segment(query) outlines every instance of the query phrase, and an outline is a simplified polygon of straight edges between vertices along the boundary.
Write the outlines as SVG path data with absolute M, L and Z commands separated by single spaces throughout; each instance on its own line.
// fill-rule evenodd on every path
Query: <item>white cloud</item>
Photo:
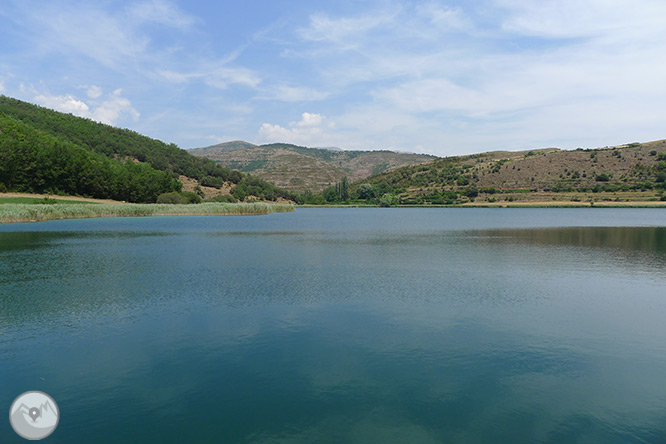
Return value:
M 62 95 L 53 95 L 46 93 L 37 93 L 35 89 L 31 88 L 24 88 L 24 91 L 31 91 L 35 92 L 33 99 L 35 103 L 54 110 L 72 114 L 81 117 L 89 118 L 99 122 L 111 125 L 115 125 L 123 118 L 128 117 L 135 121 L 140 117 L 140 113 L 135 109 L 129 99 L 121 96 L 123 90 L 117 89 L 100 102 L 95 102 L 90 105 L 70 94 Z
M 320 114 L 304 112 L 300 121 L 296 122 L 292 122 L 292 126 L 300 127 L 301 128 L 306 128 L 317 127 L 322 124 L 325 117 Z
M 330 145 L 334 137 L 326 131 L 333 126 L 332 122 L 327 128 L 323 124 L 325 117 L 320 114 L 304 112 L 300 121 L 290 122 L 290 128 L 285 128 L 279 125 L 267 123 L 262 124 L 259 131 L 259 135 L 263 142 L 282 142 L 308 146 L 326 145 Z
M 502 24 L 503 30 L 534 36 L 556 38 L 570 38 L 606 35 L 610 33 L 627 32 L 631 35 L 637 32 L 641 33 L 650 28 L 663 28 L 663 18 L 666 13 L 666 5 L 663 1 L 647 0 L 588 0 L 584 1 L 576 0 L 496 0 L 496 4 L 507 11 L 509 15 Z M 626 35 L 617 35 L 618 38 L 626 39 Z
M 118 89 L 94 109 L 91 116 L 92 119 L 97 121 L 111 125 L 115 125 L 121 118 L 126 116 L 131 118 L 133 121 L 137 121 L 141 115 L 133 106 L 129 99 L 121 96 L 122 90 Z
M 0 93 L 4 93 L 6 90 L 4 83 L 4 82 L 1 78 L 0 81 Z
M 73 114 L 82 117 L 90 117 L 90 107 L 85 103 L 77 99 L 71 95 L 60 95 L 62 96 L 43 94 L 39 94 L 32 99 L 38 104 L 54 110 Z
M 87 93 L 88 97 L 92 99 L 96 99 L 100 97 L 101 96 L 103 92 L 101 88 L 100 87 L 95 85 L 92 85 L 87 88 Z

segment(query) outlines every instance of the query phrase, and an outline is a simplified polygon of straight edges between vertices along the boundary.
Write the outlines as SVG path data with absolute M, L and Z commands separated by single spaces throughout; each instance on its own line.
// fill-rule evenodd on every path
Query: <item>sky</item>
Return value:
M 241 139 L 256 144 L 283 142 L 306 146 L 372 150 L 386 149 L 446 156 L 496 150 L 517 150 L 550 147 L 567 149 L 600 147 L 666 138 L 666 1 L 660 0 L 531 0 L 422 1 L 150 0 L 138 1 L 2 0 L 0 7 L 0 93 L 51 108 L 132 130 L 188 149 Z

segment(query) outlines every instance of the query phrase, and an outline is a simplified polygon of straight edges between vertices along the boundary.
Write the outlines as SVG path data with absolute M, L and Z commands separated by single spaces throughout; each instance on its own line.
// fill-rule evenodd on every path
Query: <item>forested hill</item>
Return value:
M 181 190 L 182 184 L 177 177 L 185 176 L 197 181 L 200 185 L 218 188 L 231 184 L 240 198 L 250 194 L 270 200 L 280 197 L 291 198 L 290 194 L 266 182 L 220 166 L 210 160 L 194 156 L 172 144 L 167 144 L 126 129 L 122 129 L 51 110 L 0 95 L 0 190 L 30 192 L 63 193 L 136 202 L 154 202 L 159 194 Z

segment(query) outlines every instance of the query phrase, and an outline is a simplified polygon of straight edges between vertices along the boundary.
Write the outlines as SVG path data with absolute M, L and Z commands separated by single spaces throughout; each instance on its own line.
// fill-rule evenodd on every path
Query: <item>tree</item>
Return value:
M 363 184 L 359 187 L 357 192 L 358 194 L 359 199 L 373 199 L 377 197 L 377 190 L 375 186 L 371 184 Z
M 464 193 L 467 197 L 471 199 L 471 200 L 477 197 L 479 193 L 477 188 L 475 187 L 477 186 L 472 185 L 467 188 Z
M 388 207 L 398 204 L 398 197 L 390 193 L 386 193 L 380 197 L 379 202 L 380 206 L 383 207 Z

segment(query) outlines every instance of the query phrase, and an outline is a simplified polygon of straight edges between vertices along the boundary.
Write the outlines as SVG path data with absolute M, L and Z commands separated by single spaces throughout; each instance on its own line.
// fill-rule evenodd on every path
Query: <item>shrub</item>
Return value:
M 172 192 L 168 193 L 164 193 L 159 195 L 157 199 L 157 204 L 184 204 L 188 203 L 186 199 L 181 196 L 179 192 Z
M 197 204 L 202 202 L 202 200 L 201 196 L 200 196 L 194 192 L 181 192 L 181 196 L 185 199 L 185 203 L 193 204 Z
M 202 200 L 200 196 L 195 193 L 191 192 L 172 192 L 170 193 L 164 193 L 158 196 L 157 203 L 162 204 L 190 204 L 201 203 Z
M 471 199 L 475 198 L 477 197 L 479 193 L 477 188 L 474 186 L 470 186 L 464 191 L 464 195 Z

